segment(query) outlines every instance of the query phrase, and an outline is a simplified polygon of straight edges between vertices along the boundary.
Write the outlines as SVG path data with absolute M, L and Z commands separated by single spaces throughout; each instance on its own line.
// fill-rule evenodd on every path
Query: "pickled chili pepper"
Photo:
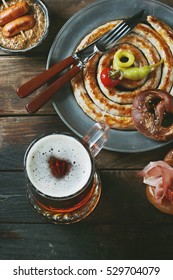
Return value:
M 115 70 L 111 68 L 108 68 L 108 67 L 104 69 L 103 70 L 100 75 L 101 82 L 105 85 L 104 86 L 108 87 L 112 87 L 112 88 L 116 86 L 118 84 L 119 84 L 123 77 L 123 71 L 121 70 Z
M 163 63 L 163 59 L 161 59 L 158 63 L 150 65 L 144 66 L 140 68 L 136 67 L 122 68 L 120 69 L 123 70 L 124 76 L 124 78 L 131 80 L 139 80 L 145 78 L 151 71 L 155 70 L 156 67 Z
M 124 68 L 124 67 L 126 68 L 132 66 L 135 60 L 135 55 L 134 57 L 133 53 L 127 51 L 119 50 L 114 54 L 113 64 L 113 68 L 115 69 L 120 68 Z

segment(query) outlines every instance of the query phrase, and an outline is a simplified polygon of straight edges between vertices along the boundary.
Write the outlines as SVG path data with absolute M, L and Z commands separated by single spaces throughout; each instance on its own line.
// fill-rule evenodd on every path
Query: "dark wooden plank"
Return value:
M 41 72 L 45 70 L 47 58 L 41 57 L 16 57 L 18 58 L 10 57 L 0 57 L 1 71 L 1 94 L 4 98 L 0 100 L 0 115 L 24 114 L 28 114 L 25 108 L 25 104 L 35 96 L 39 92 L 36 92 L 30 96 L 26 99 L 22 99 L 18 97 L 16 93 L 16 89 L 22 84 L 31 79 L 35 76 Z M 39 114 L 44 114 L 42 113 L 48 114 L 52 113 L 55 114 L 51 102 L 47 103 L 39 112 Z
M 57 131 L 69 131 L 69 129 L 62 123 L 57 115 L 51 115 L 53 116 L 48 116 L 10 117 L 1 117 L 0 132 L 1 136 L 0 141 L 0 170 L 17 170 L 23 168 L 23 157 L 26 150 L 28 146 L 33 140 L 41 135 Z M 132 154 L 112 152 L 110 151 L 101 151 L 99 155 L 96 158 L 96 164 L 99 169 L 140 169 L 142 168 L 151 161 L 163 159 L 164 155 L 172 148 L 172 144 L 170 144 L 162 149 L 154 150 L 149 152 L 143 153 L 136 153 Z
M 97 165 L 99 169 L 112 169 L 112 170 L 116 169 L 120 170 L 121 169 L 141 169 L 145 166 L 151 161 L 163 160 L 165 156 L 168 152 L 173 146 L 172 142 L 171 144 L 166 145 L 166 146 L 155 150 L 139 153 L 128 153 L 105 151 L 101 151 L 97 157 L 96 160 Z
M 120 224 L 124 225 L 133 224 L 165 224 L 173 222 L 173 216 L 163 214 L 154 208 L 148 201 L 145 194 L 145 186 L 142 182 L 142 179 L 137 177 L 136 171 L 127 171 L 99 171 L 102 182 L 102 194 L 98 205 L 91 215 L 85 219 L 84 224 L 91 224 L 89 225 L 98 224 Z M 0 172 L 0 186 L 1 190 L 0 197 L 0 223 L 47 223 L 42 218 L 33 211 L 26 197 L 26 180 L 23 172 Z
M 1 169 L 5 170 L 6 169 L 21 169 L 23 166 L 23 159 L 25 151 L 30 143 L 36 138 L 43 134 L 50 133 L 60 130 L 64 130 L 64 126 L 60 120 L 57 115 L 53 116 L 28 117 L 21 118 L 19 117 L 11 117 L 1 118 L 1 124 L 0 128 L 1 132 L 1 139 L 0 154 L 1 152 L 0 163 Z
M 0 259 L 23 259 L 21 260 L 30 259 L 61 260 L 102 259 L 104 260 L 115 259 L 146 259 L 151 260 L 166 259 L 164 260 L 172 259 L 172 247 L 170 243 L 173 236 L 173 224 L 165 225 L 157 225 L 153 224 L 145 225 L 109 225 L 103 224 L 102 225 L 92 224 L 92 230 L 90 225 L 84 223 L 65 226 L 49 225 L 30 225 L 10 224 L 6 225 L 0 224 L 0 251 L 1 249 Z

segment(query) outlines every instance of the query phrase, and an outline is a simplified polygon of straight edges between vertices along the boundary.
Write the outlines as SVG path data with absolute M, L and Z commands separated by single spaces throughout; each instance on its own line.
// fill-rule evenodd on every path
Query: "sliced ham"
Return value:
M 164 198 L 165 199 L 171 203 L 173 203 L 173 169 L 170 165 L 163 161 L 157 161 L 155 162 L 150 162 L 139 174 L 144 177 L 143 183 L 144 181 L 144 183 L 153 187 L 155 199 L 158 201 L 163 202 Z

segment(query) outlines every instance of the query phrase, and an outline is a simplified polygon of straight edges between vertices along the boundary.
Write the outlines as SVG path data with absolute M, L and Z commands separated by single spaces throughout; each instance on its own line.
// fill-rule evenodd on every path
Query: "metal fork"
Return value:
M 95 54 L 99 52 L 103 53 L 107 52 L 114 47 L 119 40 L 133 29 L 142 18 L 144 13 L 144 9 L 130 18 L 122 21 L 115 27 L 100 38 L 81 50 L 77 52 L 58 63 L 43 72 L 24 84 L 20 86 L 17 90 L 17 94 L 22 98 L 26 97 L 41 86 L 50 80 L 55 76 L 70 66 L 73 65 L 68 71 L 57 79 L 51 84 L 43 91 L 36 96 L 32 101 L 26 104 L 26 108 L 29 113 L 34 113 L 41 108 L 44 104 L 48 102 L 53 95 L 75 76 Z

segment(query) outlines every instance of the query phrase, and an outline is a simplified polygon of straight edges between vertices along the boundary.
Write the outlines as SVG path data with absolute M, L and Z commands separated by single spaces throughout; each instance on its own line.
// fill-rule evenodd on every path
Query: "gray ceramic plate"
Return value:
M 66 57 L 72 54 L 73 51 L 84 36 L 98 26 L 104 23 L 114 19 L 124 18 L 132 15 L 138 12 L 142 9 L 146 9 L 146 14 L 150 14 L 162 19 L 169 24 L 173 26 L 172 20 L 173 16 L 173 8 L 165 5 L 159 2 L 149 0 L 123 0 L 103 0 L 94 2 L 93 4 L 83 9 L 68 20 L 59 32 L 56 37 L 50 50 L 47 63 L 47 68 Z M 83 136 L 86 132 L 94 123 L 94 121 L 86 115 L 78 105 L 73 95 L 70 85 L 67 85 L 58 92 L 54 98 L 53 105 L 56 111 L 66 125 L 79 136 Z M 122 131 L 111 129 L 110 139 L 105 146 L 105 149 L 120 152 L 140 152 L 152 150 L 163 146 L 167 144 L 151 140 L 145 137 L 136 131 Z

